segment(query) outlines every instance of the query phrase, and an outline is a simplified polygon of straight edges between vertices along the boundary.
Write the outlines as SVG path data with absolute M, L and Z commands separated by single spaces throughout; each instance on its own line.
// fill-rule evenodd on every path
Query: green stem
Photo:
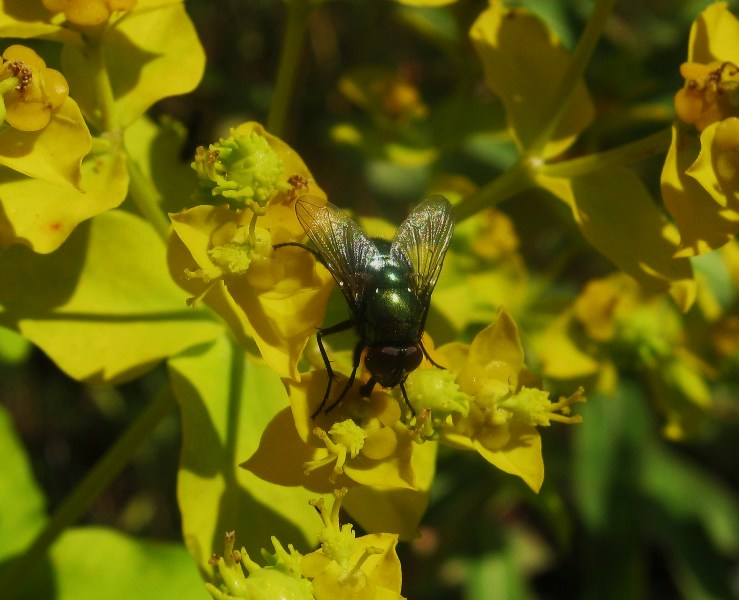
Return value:
M 594 8 L 564 75 L 557 86 L 546 111 L 541 118 L 541 127 L 538 134 L 527 149 L 527 153 L 531 156 L 539 156 L 546 144 L 550 141 L 555 130 L 564 115 L 569 108 L 570 101 L 577 88 L 577 83 L 583 75 L 615 4 L 617 0 L 597 0 Z
M 175 408 L 175 399 L 168 386 L 144 409 L 129 428 L 115 443 L 62 503 L 44 529 L 25 552 L 8 568 L 0 579 L 0 589 L 10 597 L 26 575 L 37 565 L 49 547 L 65 529 L 74 523 L 87 512 L 92 503 L 131 460 L 137 451 L 150 437 L 152 433 L 159 424 Z
M 544 175 L 554 177 L 572 178 L 607 168 L 632 164 L 661 153 L 666 152 L 671 142 L 671 128 L 666 128 L 651 135 L 615 148 L 578 158 L 550 164 L 544 164 L 537 168 L 538 172 Z
M 285 127 L 295 84 L 299 61 L 307 29 L 308 19 L 313 9 L 319 3 L 314 0 L 287 0 L 287 14 L 286 27 L 279 62 L 277 76 L 266 124 L 269 131 L 273 134 L 279 136 L 284 135 Z
M 86 38 L 89 62 L 92 68 L 90 76 L 93 81 L 95 96 L 100 113 L 96 116 L 101 120 L 98 124 L 104 132 L 114 132 L 120 129 L 116 114 L 115 99 L 105 60 L 101 37 Z
M 161 197 L 151 181 L 142 171 L 138 163 L 128 156 L 127 161 L 127 169 L 129 173 L 129 194 L 141 214 L 155 229 L 162 239 L 166 242 L 169 236 L 170 222 L 161 207 Z
M 486 184 L 471 194 L 465 197 L 460 203 L 455 206 L 455 214 L 457 221 L 461 221 L 473 215 L 486 207 L 492 207 L 498 204 L 520 192 L 535 186 L 530 174 L 530 166 L 526 161 L 521 160 L 497 178 Z

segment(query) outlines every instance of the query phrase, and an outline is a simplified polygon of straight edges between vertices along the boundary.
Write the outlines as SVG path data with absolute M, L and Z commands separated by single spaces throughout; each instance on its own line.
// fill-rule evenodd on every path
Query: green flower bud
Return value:
M 229 137 L 220 139 L 218 143 L 210 145 L 207 149 L 201 146 L 196 149 L 195 161 L 191 165 L 197 174 L 201 188 L 212 197 L 221 197 L 235 208 L 248 208 L 260 215 L 265 214 L 266 205 L 270 197 L 276 192 L 289 190 L 290 186 L 283 176 L 283 164 L 281 159 L 268 143 L 267 139 L 253 131 L 243 135 L 231 128 Z
M 471 397 L 460 390 L 456 380 L 456 375 L 450 371 L 437 369 L 420 369 L 411 373 L 405 383 L 408 398 L 416 413 L 414 428 L 419 440 L 435 439 L 449 416 L 455 413 L 464 416 L 468 415 Z

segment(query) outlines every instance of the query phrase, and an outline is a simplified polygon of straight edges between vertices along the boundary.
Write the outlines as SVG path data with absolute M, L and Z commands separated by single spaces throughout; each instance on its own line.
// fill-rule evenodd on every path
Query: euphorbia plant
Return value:
M 543 428 L 583 422 L 579 410 L 609 410 L 609 393 L 625 406 L 637 395 L 622 392 L 641 385 L 661 416 L 664 437 L 677 441 L 699 435 L 712 410 L 714 384 L 735 391 L 737 343 L 736 156 L 739 25 L 724 3 L 711 4 L 698 18 L 690 35 L 688 63 L 676 66 L 686 83 L 675 95 L 675 124 L 616 145 L 595 142 L 604 102 L 588 88 L 586 73 L 615 2 L 598 0 L 571 52 L 541 16 L 496 0 L 474 10 L 455 0 L 399 0 L 393 10 L 419 38 L 429 38 L 460 68 L 454 88 L 428 93 L 417 70 L 358 63 L 345 68 L 324 110 L 335 112 L 323 127 L 333 147 L 362 165 L 365 189 L 404 201 L 377 218 L 366 208 L 392 205 L 334 195 L 340 178 L 301 136 L 310 120 L 298 118 L 296 73 L 308 31 L 320 56 L 319 28 L 334 6 L 321 0 L 287 0 L 280 60 L 266 113 L 211 133 L 208 142 L 185 148 L 186 162 L 177 158 L 186 136 L 170 118 L 152 118 L 155 103 L 196 89 L 206 68 L 205 54 L 183 2 L 176 0 L 36 0 L 0 5 L 0 35 L 8 39 L 0 66 L 0 323 L 38 347 L 70 378 L 91 385 L 119 385 L 136 379 L 163 364 L 160 386 L 138 417 L 58 509 L 46 516 L 8 422 L 2 421 L 15 484 L 34 499 L 27 512 L 0 521 L 0 591 L 32 593 L 38 557 L 48 552 L 62 598 L 95 595 L 85 578 L 65 577 L 91 561 L 97 578 L 115 578 L 124 597 L 205 597 L 202 580 L 213 598 L 400 598 L 403 592 L 398 544 L 416 539 L 448 490 L 469 464 L 506 491 L 498 500 L 539 494 L 562 544 L 569 534 L 562 501 L 546 486 L 543 450 L 560 446 Z M 301 197 L 346 208 L 373 235 L 388 238 L 410 205 L 433 193 L 450 198 L 458 225 L 430 305 L 422 346 L 427 359 L 403 381 L 405 392 L 376 386 L 363 398 L 370 376 L 362 364 L 341 402 L 316 412 L 332 370 L 342 385 L 358 363 L 348 337 L 317 346 L 315 332 L 347 309 L 319 252 L 312 252 L 294 207 Z M 181 432 L 177 492 L 183 543 L 159 547 L 106 529 L 83 529 L 75 524 L 166 416 L 178 409 Z M 535 216 L 530 198 L 571 226 L 568 251 L 541 264 L 519 242 Z M 664 211 L 634 163 L 666 152 L 661 181 Z M 593 473 L 594 487 L 575 490 L 591 527 L 605 527 L 590 501 L 608 487 Z M 695 279 L 690 257 L 721 247 L 717 268 L 696 261 L 701 275 Z M 462 518 L 486 531 L 485 499 Z M 586 418 L 576 439 L 598 449 Z M 481 170 L 458 158 L 481 146 Z M 582 271 L 567 277 L 570 255 L 584 257 Z M 152 568 L 139 579 L 130 574 L 128 562 Z M 662 466 L 670 461 L 647 450 L 645 463 Z M 582 408 L 587 388 L 599 399 Z M 662 500 L 651 477 L 644 488 Z

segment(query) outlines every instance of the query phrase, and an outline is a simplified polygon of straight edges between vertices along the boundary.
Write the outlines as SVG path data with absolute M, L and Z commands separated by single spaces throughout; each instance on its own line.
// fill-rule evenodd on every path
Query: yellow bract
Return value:
M 677 256 L 691 256 L 707 252 L 724 244 L 739 231 L 739 107 L 739 20 L 729 12 L 726 3 L 718 2 L 711 5 L 696 19 L 691 31 L 687 63 L 682 64 L 681 73 L 686 80 L 685 86 L 675 95 L 675 109 L 680 121 L 673 128 L 672 142 L 662 171 L 661 184 L 663 198 L 679 229 L 681 238 Z
M 534 491 L 538 491 L 543 481 L 544 467 L 541 452 L 541 441 L 536 425 L 549 425 L 551 420 L 569 423 L 579 423 L 579 417 L 569 417 L 569 404 L 584 401 L 581 390 L 569 398 L 553 404 L 548 398 L 548 393 L 534 388 L 535 381 L 526 368 L 521 344 L 516 324 L 507 312 L 502 310 L 495 322 L 480 332 L 469 346 L 458 343 L 440 347 L 439 352 L 447 357 L 461 390 L 472 397 L 468 414 L 454 413 L 451 417 L 451 423 L 441 432 L 441 441 L 462 449 L 476 451 L 492 464 L 504 471 L 521 477 Z
M 540 119 L 550 107 L 553 92 L 566 71 L 570 58 L 553 31 L 542 21 L 526 9 L 505 7 L 499 0 L 492 0 L 489 8 L 480 15 L 471 28 L 470 36 L 482 62 L 487 84 L 503 103 L 510 132 L 523 152 L 527 151 L 538 135 L 543 124 Z M 566 110 L 541 154 L 542 158 L 554 157 L 570 146 L 579 134 L 591 121 L 594 115 L 594 108 L 587 89 L 581 79 Z

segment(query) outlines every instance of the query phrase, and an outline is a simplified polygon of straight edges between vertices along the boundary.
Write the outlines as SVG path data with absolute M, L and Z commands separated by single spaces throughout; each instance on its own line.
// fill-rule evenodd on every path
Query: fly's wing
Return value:
M 330 203 L 320 204 L 320 199 L 304 196 L 296 201 L 296 215 L 305 232 L 316 247 L 324 263 L 336 281 L 350 306 L 350 311 L 355 312 L 360 305 L 366 281 L 364 275 L 370 262 L 379 255 L 378 249 L 355 222 L 348 217 L 342 210 Z
M 409 216 L 399 227 L 392 242 L 391 255 L 396 259 L 410 264 L 414 272 L 415 291 L 422 302 L 427 305 L 439 276 L 455 225 L 451 205 L 447 199 L 439 195 L 434 195 L 426 199 L 413 209 Z

